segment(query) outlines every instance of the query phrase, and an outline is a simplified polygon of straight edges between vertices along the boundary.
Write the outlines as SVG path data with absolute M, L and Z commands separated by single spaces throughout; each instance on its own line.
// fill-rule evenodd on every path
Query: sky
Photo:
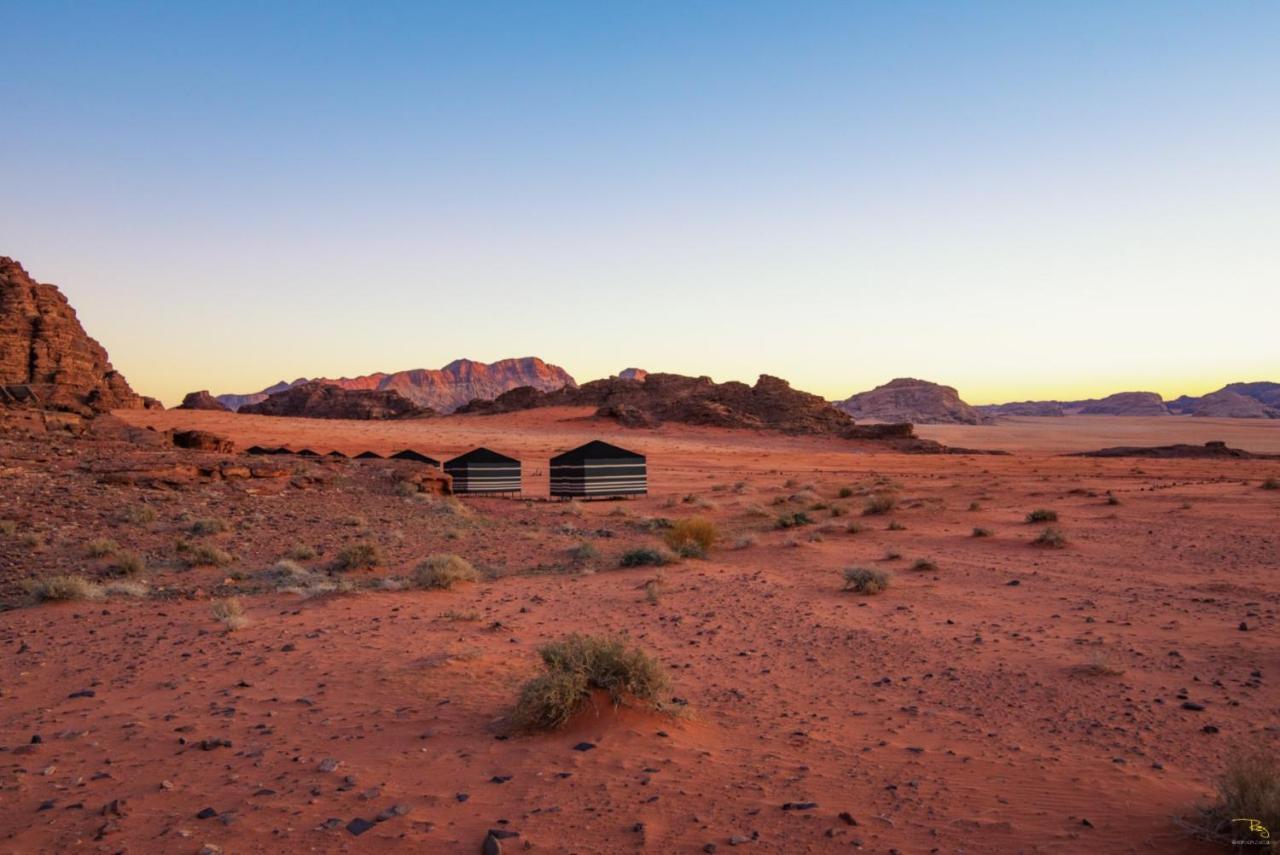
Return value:
M 249 392 L 283 379 L 441 366 L 454 359 L 538 355 L 586 381 L 630 367 L 749 381 L 764 372 L 835 400 L 904 375 L 955 385 L 970 403 L 1097 396 L 1124 389 L 1199 394 L 1235 381 L 1280 378 L 1280 4 L 1263 2 L 733 2 L 147 3 L 0 0 L 6 59 L 0 79 L 0 254 L 18 258 L 37 280 L 58 284 L 137 391 L 175 404 L 186 391 Z

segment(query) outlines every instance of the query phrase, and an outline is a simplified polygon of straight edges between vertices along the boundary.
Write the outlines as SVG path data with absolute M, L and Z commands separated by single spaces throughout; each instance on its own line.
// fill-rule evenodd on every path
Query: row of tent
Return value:
M 576 498 L 605 498 L 647 494 L 647 465 L 645 456 L 599 440 L 595 440 L 550 459 L 550 492 L 553 497 Z M 522 467 L 518 459 L 481 447 L 444 462 L 442 469 L 452 477 L 453 491 L 458 494 L 489 494 L 520 493 L 522 486 Z M 390 459 L 410 460 L 438 467 L 440 462 L 418 451 L 407 449 L 389 455 Z M 246 450 L 250 454 L 296 454 L 302 456 L 321 457 L 319 453 L 309 449 L 294 451 L 284 448 L 266 448 L 254 446 Z M 382 455 L 368 451 L 355 455 L 356 459 L 384 459 Z M 324 456 L 347 457 L 335 450 Z

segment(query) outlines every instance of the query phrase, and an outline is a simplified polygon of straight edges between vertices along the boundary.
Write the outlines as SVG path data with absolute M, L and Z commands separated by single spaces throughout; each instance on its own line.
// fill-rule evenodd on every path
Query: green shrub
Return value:
M 892 493 L 877 493 L 867 498 L 863 511 L 864 516 L 882 515 L 891 512 L 897 505 L 897 499 Z
M 1058 521 L 1058 515 L 1056 511 L 1045 509 L 1036 509 L 1026 515 L 1026 523 L 1032 524 Z
M 623 554 L 620 561 L 620 565 L 625 568 L 645 566 L 662 566 L 669 563 L 669 558 L 664 552 L 651 548 L 637 548 L 628 551 Z
M 473 566 L 466 560 L 456 554 L 437 554 L 429 556 L 414 569 L 413 583 L 418 588 L 451 590 L 456 584 L 463 582 L 475 582 L 479 580 L 479 575 Z
M 718 538 L 718 531 L 711 521 L 698 517 L 678 520 L 664 535 L 664 539 L 669 548 L 684 557 L 704 557 Z
M 1067 543 L 1065 536 L 1058 529 L 1051 527 L 1046 527 L 1036 539 L 1032 541 L 1033 545 L 1045 548 L 1064 548 Z
M 843 574 L 844 585 L 843 590 L 869 595 L 881 593 L 889 587 L 892 576 L 888 572 L 870 568 L 858 567 L 849 567 L 844 569 Z
M 35 602 L 58 601 L 84 601 L 101 599 L 103 592 L 100 586 L 80 576 L 72 575 L 57 575 L 27 580 L 24 585 L 27 592 Z
M 374 568 L 381 564 L 383 560 L 380 549 L 376 544 L 366 541 L 362 541 L 344 546 L 337 555 L 334 564 L 335 569 L 339 571 L 349 571 Z
M 638 648 L 629 646 L 620 638 L 598 637 L 573 634 L 560 641 L 544 645 L 538 650 L 546 672 L 525 683 L 512 716 L 518 728 L 528 731 L 553 730 L 564 726 L 590 699 L 592 690 L 606 691 L 615 707 L 633 699 L 650 708 L 659 709 L 661 696 L 670 685 L 661 664 Z

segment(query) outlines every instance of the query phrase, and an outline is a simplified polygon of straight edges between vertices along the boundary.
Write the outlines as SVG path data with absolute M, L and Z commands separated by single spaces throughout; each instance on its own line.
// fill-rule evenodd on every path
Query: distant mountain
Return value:
M 217 395 L 217 400 L 233 411 L 264 401 L 271 395 L 310 382 L 314 382 L 349 390 L 394 391 L 415 405 L 442 413 L 448 413 L 475 399 L 491 400 L 511 389 L 527 386 L 543 391 L 577 387 L 574 378 L 561 368 L 534 357 L 507 359 L 489 364 L 463 359 L 454 361 L 440 369 L 416 369 L 391 373 L 378 373 L 352 378 L 329 379 L 325 378 L 300 378 L 292 382 L 282 381 L 257 393 Z
M 395 390 L 347 389 L 321 382 L 307 382 L 272 394 L 261 402 L 246 405 L 239 411 L 246 414 L 314 418 L 370 420 L 423 417 L 437 415 L 432 409 L 417 406 Z
M 1150 416 L 1161 416 L 1170 414 L 1161 396 L 1153 392 L 1136 391 L 1116 393 L 1095 401 L 1082 402 L 1079 413 L 1085 415 Z
M 1166 402 L 1158 394 L 1151 392 L 1121 392 L 1103 398 L 1077 401 L 1032 401 L 980 406 L 976 408 L 985 415 L 992 417 L 1019 416 L 1106 415 L 1138 416 L 1183 415 L 1224 418 L 1280 418 L 1280 383 L 1260 381 L 1247 383 L 1232 383 L 1215 392 L 1199 397 L 1185 395 Z
M 909 422 L 915 424 L 978 424 L 988 420 L 983 414 L 960 399 L 957 390 L 951 387 L 912 378 L 899 378 L 869 391 L 856 394 L 835 404 L 837 408 L 857 419 L 869 419 L 886 422 Z

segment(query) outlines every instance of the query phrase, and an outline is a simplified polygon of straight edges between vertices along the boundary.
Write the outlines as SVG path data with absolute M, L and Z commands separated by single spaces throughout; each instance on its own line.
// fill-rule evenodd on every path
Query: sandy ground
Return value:
M 1011 451 L 1042 453 L 1068 453 L 1093 450 L 1104 447 L 1177 443 L 1202 444 L 1209 441 L 1222 440 L 1232 447 L 1257 453 L 1280 454 L 1280 420 L 1249 420 L 1171 416 L 1162 417 L 1068 416 L 1059 418 L 1037 417 L 1018 417 L 1006 419 L 990 425 L 922 425 L 917 427 L 917 434 L 950 445 L 977 448 L 997 447 Z
M 1253 450 L 1278 450 L 1271 423 L 1200 424 L 1206 420 L 1020 420 L 1003 427 L 922 429 L 921 433 L 963 446 L 1010 448 L 1012 457 L 892 455 L 829 440 L 680 427 L 628 432 L 575 411 L 548 411 L 399 423 L 324 422 L 174 411 L 127 413 L 139 425 L 202 427 L 250 443 L 387 451 L 409 445 L 441 458 L 482 443 L 525 459 L 528 492 L 545 496 L 547 456 L 600 436 L 649 454 L 652 495 L 631 502 L 561 503 L 469 498 L 461 518 L 384 489 L 355 466 L 329 487 L 257 496 L 223 483 L 169 494 L 85 484 L 61 470 L 32 472 L 0 498 L 0 515 L 40 534 L 34 553 L 0 545 L 4 572 L 35 574 L 77 565 L 83 540 L 104 534 L 149 556 L 154 597 L 21 608 L 0 616 L 0 851 L 198 852 L 206 843 L 225 851 L 478 851 L 488 828 L 518 832 L 504 847 L 555 852 L 696 852 L 733 841 L 766 852 L 1203 852 L 1171 820 L 1208 797 L 1229 746 L 1275 745 L 1280 737 L 1276 582 L 1280 559 L 1280 492 L 1259 489 L 1261 479 L 1280 476 L 1280 461 L 1110 460 L 1052 457 L 1057 449 L 1220 439 Z M 604 708 L 551 735 L 513 736 L 506 718 L 522 681 L 536 673 L 536 646 L 571 632 L 623 632 L 666 664 L 686 712 L 679 717 Z M 388 558 L 380 573 L 406 572 L 424 554 L 450 550 L 471 558 L 488 580 L 450 592 L 380 591 L 306 599 L 291 593 L 245 593 L 250 625 L 230 634 L 210 617 L 208 595 L 231 593 L 296 542 L 316 544 L 322 560 L 354 536 L 378 540 Z M 623 549 L 660 543 L 652 518 L 710 517 L 723 536 L 710 558 L 659 568 L 617 569 Z M 231 530 L 214 537 L 237 557 L 231 568 L 180 572 L 166 557 L 192 515 L 223 515 Z M 892 570 L 893 587 L 874 598 L 840 592 L 840 569 L 852 564 Z M 1027 511 L 1055 509 L 1067 549 L 1036 549 Z M 141 500 L 160 510 L 155 523 L 133 528 L 111 522 L 118 508 Z M 862 516 L 866 495 L 890 490 L 899 502 L 888 516 Z M 801 509 L 815 524 L 780 531 L 775 517 Z M 589 541 L 601 557 L 575 563 L 568 550 Z M 358 837 L 347 825 L 384 816 Z M 337 519 L 355 513 L 362 523 L 350 532 Z M 937 570 L 912 570 L 918 558 L 934 560 Z

